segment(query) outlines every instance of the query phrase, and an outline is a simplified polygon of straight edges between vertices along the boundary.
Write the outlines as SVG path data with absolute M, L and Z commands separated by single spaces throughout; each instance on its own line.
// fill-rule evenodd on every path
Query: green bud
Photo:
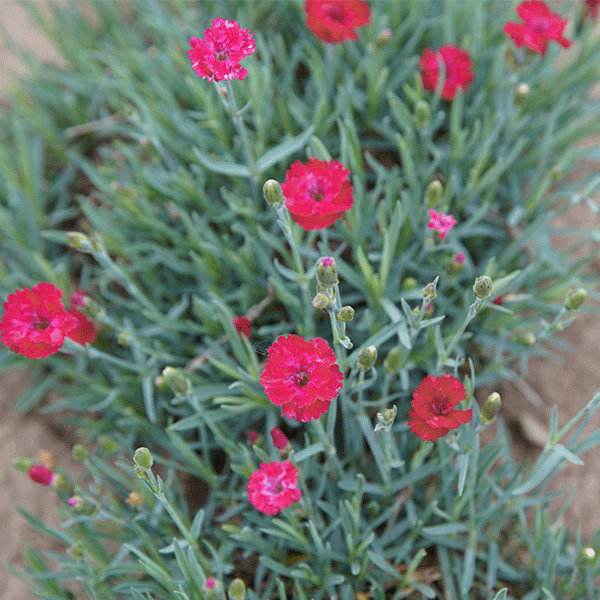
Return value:
M 394 346 L 388 353 L 384 361 L 384 367 L 387 373 L 391 374 L 395 372 L 400 368 L 402 360 L 402 351 L 400 346 Z
M 376 361 L 378 353 L 376 347 L 371 345 L 359 351 L 357 360 L 359 369 L 366 371 L 372 368 Z
M 353 307 L 348 305 L 344 305 L 346 306 L 341 307 L 336 316 L 337 320 L 343 322 L 347 322 L 351 321 L 354 317 L 355 311 Z
M 377 417 L 378 421 L 374 429 L 375 433 L 381 429 L 389 429 L 393 425 L 397 412 L 397 408 L 395 405 L 391 408 L 387 408 L 381 413 L 377 413 Z
M 230 600 L 244 600 L 246 593 L 246 589 L 243 580 L 236 578 L 231 583 L 228 590 L 228 593 Z
M 402 288 L 405 290 L 411 290 L 415 289 L 419 287 L 418 281 L 413 277 L 408 277 L 403 280 L 402 284 Z
M 331 257 L 322 257 L 317 261 L 316 270 L 317 283 L 326 288 L 334 287 L 338 282 L 337 271 L 337 267 L 335 259 Z
M 495 392 L 490 394 L 484 403 L 483 407 L 480 414 L 480 423 L 485 426 L 491 424 L 495 419 L 501 408 L 501 404 L 502 404 L 500 395 Z
M 551 177 L 552 181 L 557 182 L 561 179 L 563 174 L 560 166 L 557 165 L 552 168 L 551 173 Z
M 24 458 L 17 458 L 12 461 L 12 466 L 18 470 L 24 472 L 28 472 L 33 463 L 30 459 Z
M 98 436 L 98 441 L 103 450 L 109 454 L 113 454 L 118 448 L 118 443 L 110 437 L 103 435 Z
M 134 461 L 137 466 L 143 469 L 150 469 L 153 464 L 153 459 L 152 455 L 149 450 L 145 447 L 139 447 L 135 452 L 133 458 Z
M 436 297 L 437 293 L 436 292 L 436 283 L 432 282 L 426 285 L 423 289 L 423 297 L 432 300 Z
M 87 455 L 87 451 L 85 447 L 81 444 L 77 444 L 73 446 L 72 453 L 74 459 L 78 461 L 82 461 L 86 459 Z
M 576 560 L 577 567 L 581 569 L 590 566 L 594 562 L 596 558 L 596 554 L 595 550 L 591 547 L 583 548 Z
M 473 288 L 475 293 L 478 298 L 484 298 L 489 296 L 491 292 L 492 288 L 492 279 L 487 276 L 481 276 L 476 278 Z
M 64 475 L 60 474 L 55 474 L 52 484 L 52 487 L 64 492 L 71 494 L 73 490 L 73 486 Z
M 428 205 L 431 209 L 436 206 L 440 200 L 443 194 L 444 190 L 442 183 L 438 180 L 434 180 L 429 183 L 427 187 L 425 193 L 425 197 Z
M 215 579 L 211 577 L 208 577 L 205 582 L 203 586 L 202 591 L 205 600 L 225 600 L 225 593 L 223 587 L 220 582 Z
M 65 232 L 65 236 L 69 245 L 73 248 L 78 249 L 87 249 L 91 248 L 91 244 L 89 238 L 85 235 L 79 232 Z
M 536 342 L 536 336 L 530 331 L 517 331 L 516 334 L 516 341 L 526 346 L 533 346 Z
M 192 387 L 191 380 L 181 371 L 172 367 L 168 366 L 162 370 L 162 376 L 165 383 L 171 390 L 174 393 L 178 396 L 188 396 L 192 391 Z
M 329 304 L 331 299 L 325 294 L 321 292 L 314 296 L 311 302 L 314 308 L 319 309 L 325 309 Z
M 71 556 L 75 558 L 82 558 L 83 556 L 83 547 L 81 542 L 75 542 L 67 548 L 67 553 Z
M 145 471 L 141 468 L 137 466 L 135 466 L 134 469 L 137 476 L 141 479 L 148 479 L 148 477 Z
M 412 312 L 413 316 L 415 317 L 419 317 L 420 313 L 420 309 L 417 307 L 415 307 Z
M 577 310 L 582 306 L 585 301 L 587 297 L 587 293 L 585 289 L 581 288 L 574 290 L 569 290 L 567 293 L 565 303 L 567 309 L 572 310 Z
M 517 87 L 515 93 L 515 105 L 522 105 L 527 99 L 530 93 L 530 88 L 528 84 L 522 81 Z
M 414 120 L 416 125 L 418 129 L 421 129 L 427 125 L 429 121 L 430 117 L 430 109 L 429 105 L 426 101 L 420 100 L 415 104 L 414 115 Z
M 132 336 L 130 332 L 126 331 L 122 331 L 118 333 L 117 338 L 117 343 L 122 346 L 128 346 L 131 344 Z
M 276 180 L 271 179 L 266 181 L 263 187 L 263 194 L 265 199 L 271 207 L 276 207 L 282 205 L 285 201 L 281 186 Z

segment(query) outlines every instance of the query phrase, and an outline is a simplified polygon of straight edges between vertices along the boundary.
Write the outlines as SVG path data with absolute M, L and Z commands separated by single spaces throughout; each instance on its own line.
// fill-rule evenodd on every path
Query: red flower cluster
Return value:
M 242 30 L 237 22 L 224 19 L 213 19 L 211 27 L 205 30 L 203 40 L 195 37 L 190 38 L 191 49 L 187 51 L 193 67 L 199 77 L 206 78 L 210 81 L 216 81 L 236 79 L 243 80 L 247 75 L 247 71 L 239 64 L 243 58 L 252 54 L 255 49 L 255 42 L 249 30 Z
M 25 287 L 10 294 L 3 306 L 5 311 L 0 323 L 0 330 L 2 334 L 2 343 L 14 352 L 32 359 L 42 358 L 55 353 L 59 351 L 66 337 L 78 326 L 78 320 L 66 311 L 61 303 L 62 291 L 49 283 L 42 282 L 30 289 Z
M 472 410 L 455 410 L 456 405 L 467 396 L 464 387 L 458 379 L 447 373 L 440 378 L 429 374 L 413 392 L 412 409 L 408 414 L 409 418 L 408 423 L 411 431 L 423 440 L 432 441 L 445 436 L 450 430 L 458 428 L 462 424 L 468 422 L 472 417 Z
M 428 212 L 430 217 L 428 224 L 428 228 L 437 231 L 439 239 L 444 239 L 449 231 L 457 224 L 457 220 L 451 215 L 446 215 L 443 213 L 438 213 L 431 208 Z
M 301 492 L 297 486 L 298 471 L 290 461 L 279 462 L 261 463 L 260 468 L 251 475 L 247 485 L 247 494 L 249 502 L 259 511 L 268 515 L 274 515 L 301 498 Z
M 434 92 L 438 84 L 440 60 L 444 62 L 445 78 L 441 94 L 442 100 L 453 100 L 458 86 L 465 92 L 475 77 L 472 71 L 473 66 L 467 51 L 455 45 L 447 45 L 440 47 L 436 53 L 427 47 L 420 58 L 419 64 L 421 69 L 421 76 L 424 89 L 428 91 Z
M 527 0 L 516 7 L 517 14 L 525 23 L 516 23 L 510 22 L 506 23 L 503 30 L 506 35 L 510 36 L 517 47 L 525 46 L 535 52 L 539 52 L 542 56 L 546 55 L 548 40 L 555 41 L 567 48 L 573 43 L 562 35 L 568 20 L 562 18 L 557 14 L 551 12 L 543 0 Z
M 326 43 L 339 43 L 345 40 L 352 40 L 359 39 L 355 29 L 370 24 L 370 7 L 367 2 L 360 0 L 306 0 L 305 7 L 308 28 L 321 40 Z
M 286 199 L 286 206 L 295 222 L 307 230 L 322 229 L 331 225 L 352 207 L 354 201 L 352 184 L 348 179 L 350 172 L 340 163 L 336 161 L 322 161 L 313 157 L 309 159 L 308 163 L 294 162 L 286 173 L 285 182 L 280 186 Z
M 333 398 L 342 387 L 343 376 L 338 367 L 335 354 L 324 339 L 318 338 L 307 340 L 296 335 L 280 336 L 271 346 L 268 351 L 269 355 L 260 379 L 269 400 L 274 404 L 283 408 L 282 414 L 289 418 L 305 422 L 318 418 L 327 411 Z
M 29 478 L 33 481 L 40 484 L 45 485 L 50 485 L 53 483 L 55 476 L 53 472 L 45 465 L 32 465 L 29 469 L 28 474 Z

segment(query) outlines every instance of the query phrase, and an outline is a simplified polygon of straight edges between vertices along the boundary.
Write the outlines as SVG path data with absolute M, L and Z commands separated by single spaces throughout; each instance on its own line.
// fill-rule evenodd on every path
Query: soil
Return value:
M 37 458 L 39 450 L 44 449 L 51 452 L 63 468 L 76 473 L 79 467 L 71 457 L 71 449 L 76 439 L 65 437 L 65 433 L 53 431 L 47 418 L 35 412 L 21 417 L 11 406 L 13 400 L 26 385 L 28 378 L 26 371 L 14 371 L 0 377 L 0 406 L 3 416 L 0 426 L 0 561 L 0 598 L 7 600 L 26 600 L 34 599 L 27 586 L 5 568 L 5 562 L 21 569 L 23 563 L 20 554 L 26 543 L 41 551 L 48 549 L 63 552 L 64 548 L 52 546 L 47 538 L 37 534 L 15 507 L 19 506 L 52 527 L 59 527 L 51 490 L 32 483 L 25 474 L 11 467 L 12 460 L 19 457 Z M 518 383 L 504 383 L 496 388 L 503 398 L 502 416 L 510 430 L 516 459 L 534 461 L 548 438 L 548 424 L 552 407 L 557 404 L 559 427 L 564 424 L 600 390 L 600 318 L 597 313 L 581 312 L 574 323 L 563 332 L 561 339 L 573 347 L 573 352 L 557 352 L 558 364 L 545 359 L 531 360 L 526 381 Z M 600 448 L 595 448 L 582 455 L 586 465 L 576 466 L 568 463 L 551 484 L 552 489 L 577 489 L 573 502 L 561 521 L 570 528 L 581 522 L 584 539 L 600 529 L 600 482 L 594 458 L 600 453 Z M 59 62 L 61 58 L 16 1 L 2 0 L 0 39 L 0 96 L 5 93 L 13 80 L 10 72 L 27 73 L 15 51 L 7 50 L 7 33 L 24 47 L 44 60 Z M 558 226 L 584 226 L 598 229 L 600 219 L 585 208 L 577 207 L 570 210 L 554 224 Z M 575 177 L 598 171 L 600 164 L 581 164 Z M 600 415 L 596 415 L 586 431 L 600 428 Z M 586 144 L 600 145 L 599 137 L 584 140 Z M 596 260 L 592 268 L 600 275 L 600 260 Z M 557 238 L 556 245 L 564 247 L 566 240 Z M 592 252 L 589 246 L 578 253 Z M 45 6 L 48 2 L 37 0 L 38 5 Z

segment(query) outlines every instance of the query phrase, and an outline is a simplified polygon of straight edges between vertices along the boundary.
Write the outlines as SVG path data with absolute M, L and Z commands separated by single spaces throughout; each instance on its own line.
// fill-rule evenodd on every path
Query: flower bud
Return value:
M 148 477 L 145 471 L 141 468 L 137 466 L 135 466 L 134 469 L 137 476 L 141 479 L 148 479 Z
M 585 301 L 587 297 L 587 293 L 585 289 L 581 288 L 574 290 L 569 290 L 567 293 L 565 303 L 567 309 L 572 310 L 577 310 L 582 306 Z
M 426 306 L 424 313 L 424 316 L 429 318 L 430 317 L 432 316 L 434 312 L 434 308 L 432 303 L 430 301 Z
M 50 469 L 54 469 L 56 462 L 55 457 L 48 451 L 42 449 L 38 451 L 38 455 L 41 462 Z
M 425 197 L 428 205 L 431 209 L 436 206 L 440 200 L 443 194 L 444 190 L 443 186 L 441 182 L 437 180 L 432 180 L 428 185 L 425 192 Z
M 418 129 L 421 129 L 427 125 L 429 121 L 430 117 L 430 109 L 429 105 L 426 101 L 420 100 L 415 104 L 414 114 L 414 118 L 415 124 Z
M 17 458 L 12 461 L 12 466 L 18 470 L 24 472 L 29 472 L 29 471 L 33 464 L 31 460 L 26 458 Z
M 530 331 L 519 331 L 515 333 L 515 337 L 516 341 L 526 346 L 533 346 L 536 342 L 536 336 Z
M 105 452 L 109 454 L 113 454 L 118 447 L 118 443 L 114 440 L 107 436 L 103 435 L 98 435 L 98 442 Z
M 59 490 L 67 493 L 72 495 L 73 486 L 64 475 L 60 474 L 54 474 L 52 482 L 52 486 Z
M 436 297 L 437 293 L 436 292 L 436 283 L 434 282 L 429 282 L 423 289 L 423 297 L 432 300 Z
M 135 452 L 133 458 L 134 461 L 137 466 L 143 469 L 150 469 L 153 465 L 153 458 L 151 452 L 145 447 L 139 447 Z
M 516 105 L 522 105 L 527 99 L 530 93 L 530 88 L 528 84 L 522 81 L 517 87 L 515 93 L 515 98 L 514 100 Z
M 263 187 L 263 194 L 265 199 L 271 207 L 277 207 L 283 205 L 285 201 L 281 186 L 276 180 L 271 179 L 266 181 Z
M 270 432 L 273 444 L 277 450 L 284 451 L 290 445 L 288 439 L 282 431 L 278 427 L 274 427 Z
M 391 374 L 397 371 L 400 367 L 402 360 L 402 351 L 400 346 L 394 346 L 388 353 L 384 361 L 384 367 L 387 373 Z
M 248 443 L 251 445 L 255 444 L 259 439 L 260 437 L 260 433 L 254 430 L 252 430 L 248 433 L 247 437 Z
M 480 423 L 485 426 L 489 425 L 494 421 L 501 408 L 501 396 L 495 392 L 490 394 L 484 403 L 480 415 Z
M 83 556 L 83 548 L 82 543 L 78 541 L 74 543 L 67 548 L 67 553 L 71 556 L 75 558 L 82 558 Z
M 85 235 L 79 232 L 65 232 L 65 236 L 69 245 L 73 248 L 78 249 L 87 249 L 91 248 L 91 244 L 89 238 Z
M 69 498 L 68 501 L 69 506 L 72 508 L 75 514 L 86 515 L 91 515 L 98 511 L 95 505 L 86 502 L 81 496 L 77 495 Z
M 139 492 L 133 491 L 129 493 L 129 494 L 125 502 L 132 507 L 138 507 L 143 505 L 144 501 L 143 496 Z
M 57 475 L 52 472 L 47 466 L 43 465 L 31 465 L 28 470 L 28 475 L 31 480 L 42 485 L 53 485 L 56 481 Z
M 319 293 L 313 297 L 312 302 L 313 307 L 317 309 L 324 309 L 328 306 L 330 302 L 330 298 L 326 294 L 322 293 Z
M 375 427 L 374 431 L 378 431 L 381 429 L 389 429 L 393 425 L 397 412 L 397 408 L 395 405 L 390 408 L 384 409 L 383 413 L 377 413 L 378 422 Z
M 476 278 L 473 288 L 475 293 L 478 298 L 484 298 L 489 296 L 491 292 L 492 288 L 492 279 L 487 276 L 481 276 Z
M 163 369 L 162 374 L 163 379 L 166 385 L 170 388 L 172 392 L 178 396 L 188 396 L 192 391 L 192 385 L 190 379 L 181 371 L 172 367 L 168 366 Z
M 581 569 L 590 566 L 594 562 L 596 558 L 596 554 L 595 550 L 591 547 L 583 548 L 576 560 L 577 567 Z
M 244 582 L 239 578 L 235 578 L 231 583 L 228 590 L 228 595 L 231 600 L 245 600 L 246 590 Z
M 124 331 L 122 331 L 118 333 L 117 338 L 117 342 L 119 345 L 127 347 L 131 344 L 132 336 L 130 332 Z
M 557 182 L 561 179 L 563 174 L 560 166 L 557 165 L 552 168 L 551 173 L 551 178 L 553 182 Z
M 357 362 L 360 370 L 367 371 L 373 367 L 377 358 L 378 352 L 376 347 L 371 345 L 359 351 Z
M 405 290 L 411 290 L 415 289 L 419 287 L 418 281 L 413 277 L 408 277 L 403 280 L 402 284 L 402 288 Z
M 346 306 L 341 307 L 336 316 L 337 320 L 343 322 L 347 322 L 351 321 L 354 317 L 355 311 L 353 307 L 348 305 L 344 305 Z
M 322 257 L 317 261 L 316 272 L 317 282 L 322 286 L 326 288 L 334 287 L 338 282 L 337 271 L 337 267 L 335 259 L 331 257 Z
M 211 577 L 208 577 L 205 582 L 202 590 L 205 600 L 225 600 L 225 593 L 223 588 L 221 584 L 215 579 Z
M 87 455 L 87 453 L 86 449 L 83 445 L 79 444 L 77 444 L 73 446 L 72 451 L 73 458 L 78 461 L 82 461 L 86 459 Z

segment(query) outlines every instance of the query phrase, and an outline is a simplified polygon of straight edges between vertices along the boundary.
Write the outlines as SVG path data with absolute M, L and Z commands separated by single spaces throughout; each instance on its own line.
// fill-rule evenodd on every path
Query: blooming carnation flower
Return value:
M 457 428 L 462 424 L 468 422 L 472 417 L 472 410 L 456 410 L 455 406 L 466 397 L 466 392 L 464 387 L 458 379 L 447 373 L 443 376 L 439 377 L 431 375 L 426 376 L 419 386 L 413 391 L 412 409 L 408 414 L 408 423 L 412 432 L 424 440 L 432 441 L 444 436 L 451 430 Z
M 260 468 L 251 475 L 247 485 L 247 491 L 248 499 L 253 506 L 262 513 L 269 515 L 274 515 L 301 498 L 301 492 L 297 486 L 298 471 L 290 461 L 277 462 L 261 463 Z
M 232 323 L 234 327 L 237 331 L 239 335 L 244 335 L 248 340 L 251 336 L 251 323 L 249 319 L 244 316 L 233 318 Z
M 465 92 L 475 77 L 472 71 L 473 66 L 467 51 L 455 45 L 447 45 L 440 47 L 436 53 L 431 48 L 426 48 L 420 58 L 419 64 L 421 71 L 421 76 L 424 89 L 434 93 L 438 83 L 440 58 L 444 62 L 445 70 L 445 79 L 441 94 L 442 100 L 453 100 L 458 86 Z
M 313 157 L 305 164 L 298 161 L 292 164 L 281 187 L 286 200 L 286 206 L 295 222 L 307 230 L 322 229 L 331 225 L 353 206 L 353 187 L 348 178 L 350 172 L 340 163 L 336 161 L 322 161 Z
M 439 239 L 444 239 L 449 231 L 457 224 L 457 220 L 451 215 L 446 215 L 443 213 L 438 213 L 431 208 L 428 212 L 430 217 L 427 228 L 437 230 Z
M 557 42 L 567 49 L 573 43 L 563 36 L 563 31 L 567 23 L 567 19 L 561 19 L 560 15 L 551 12 L 545 2 L 538 0 L 530 0 L 520 3 L 516 8 L 517 13 L 524 23 L 507 22 L 502 30 L 506 35 L 510 36 L 517 47 L 525 46 L 535 52 L 540 52 L 543 57 L 546 53 L 548 41 L 552 40 Z
M 32 465 L 29 469 L 28 474 L 29 478 L 33 481 L 40 484 L 45 485 L 50 485 L 53 483 L 55 476 L 53 472 L 45 465 Z
M 195 37 L 190 38 L 191 49 L 187 51 L 193 67 L 199 77 L 206 78 L 210 81 L 216 81 L 236 79 L 243 80 L 247 75 L 247 71 L 239 64 L 242 59 L 252 54 L 255 49 L 255 42 L 249 30 L 242 30 L 238 22 L 217 18 L 212 21 L 211 28 L 205 29 L 203 40 Z
M 321 40 L 326 43 L 339 43 L 345 40 L 352 40 L 359 39 L 355 29 L 369 24 L 370 18 L 370 7 L 367 2 L 360 0 L 306 0 L 305 7 L 308 28 Z
M 268 358 L 260 380 L 270 401 L 283 409 L 282 414 L 289 418 L 305 422 L 315 419 L 325 413 L 342 386 L 343 376 L 338 367 L 335 354 L 324 339 L 318 338 L 307 340 L 296 335 L 280 336 L 271 346 L 268 351 Z
M 9 347 L 11 351 L 33 359 L 45 357 L 59 351 L 67 334 L 77 326 L 78 320 L 66 311 L 60 301 L 62 295 L 62 291 L 50 283 L 41 282 L 30 289 L 25 287 L 9 295 L 7 300 L 3 305 L 5 311 L 0 323 L 3 344 Z

